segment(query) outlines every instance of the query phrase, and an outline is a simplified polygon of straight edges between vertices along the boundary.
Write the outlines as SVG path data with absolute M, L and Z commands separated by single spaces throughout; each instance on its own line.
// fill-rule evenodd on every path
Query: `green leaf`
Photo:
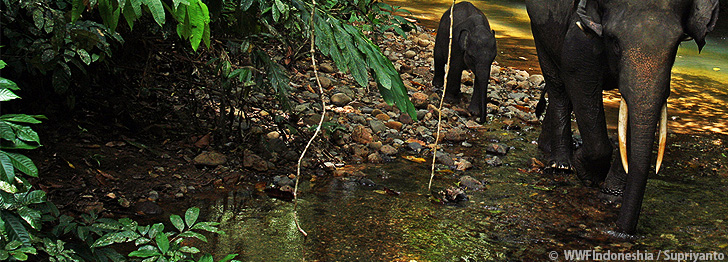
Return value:
M 241 0 L 240 5 L 239 3 L 240 10 L 244 12 L 248 10 L 252 5 L 254 1 L 255 0 Z
M 8 193 L 16 193 L 18 190 L 15 186 L 5 181 L 1 180 L 0 181 L 0 190 L 1 190 Z
M 133 27 L 134 21 L 140 17 L 141 17 L 142 13 L 142 4 L 141 0 L 125 0 L 128 2 L 124 5 L 122 13 L 131 30 Z
M 155 238 L 157 246 L 160 250 L 162 254 L 166 254 L 169 249 L 169 240 L 166 234 L 162 233 L 161 234 L 157 234 L 156 239 Z
M 38 118 L 29 115 L 23 114 L 6 114 L 1 116 L 0 115 L 0 120 L 8 121 L 11 122 L 28 123 L 35 124 L 40 123 L 42 122 L 36 119 Z
M 226 257 L 219 261 L 220 262 L 226 262 L 231 260 L 238 256 L 238 254 L 228 254 Z
M 5 78 L 0 77 L 0 88 L 3 89 L 19 90 L 20 89 L 17 85 L 17 84 L 10 80 Z
M 207 254 L 203 255 L 198 261 L 199 262 L 214 262 L 214 260 L 212 256 L 213 255 Z
M 124 230 L 126 231 L 108 233 L 108 234 L 102 236 L 95 241 L 91 247 L 101 247 L 106 246 L 117 243 L 123 243 L 133 241 L 142 236 L 137 233 L 129 230 Z
M 46 192 L 42 190 L 33 190 L 35 191 L 28 192 L 25 196 L 23 200 L 24 203 L 29 204 L 39 204 L 45 202 Z
M 198 248 L 194 247 L 187 246 L 184 246 L 180 247 L 179 251 L 184 253 L 195 254 L 199 253 L 201 251 Z
M 158 223 L 153 225 L 150 227 L 147 237 L 148 236 L 151 238 L 157 238 L 155 237 L 159 234 L 163 234 L 164 229 L 164 225 L 162 223 Z
M 16 240 L 12 240 L 14 241 L 11 241 L 5 245 L 5 250 L 14 250 L 18 248 L 22 245 L 22 242 Z
M 38 169 L 34 164 L 31 159 L 24 155 L 12 152 L 0 151 L 0 154 L 6 154 L 13 166 L 20 171 L 30 176 L 34 177 L 38 177 Z
M 150 257 L 163 255 L 158 252 L 159 251 L 147 249 L 141 250 L 141 249 L 129 253 L 128 256 L 133 257 Z
M 30 225 L 33 229 L 40 230 L 41 226 L 40 222 L 41 215 L 40 211 L 34 209 L 26 206 L 22 206 L 24 207 L 20 207 L 17 211 L 17 214 Z
M 20 97 L 16 95 L 9 89 L 0 89 L 0 101 L 8 101 L 13 99 L 20 98 Z
M 19 218 L 15 215 L 9 212 L 5 211 L 0 211 L 0 218 L 5 221 L 7 233 L 12 237 L 17 237 L 17 240 L 21 241 L 24 246 L 32 246 L 31 240 L 32 242 L 31 237 L 25 226 Z
M 165 21 L 165 15 L 164 8 L 162 4 L 161 0 L 142 0 L 142 1 L 148 8 L 154 19 L 160 27 L 164 25 Z
M 92 62 L 89 53 L 84 49 L 79 49 L 76 51 L 79 56 L 79 57 L 83 63 L 84 62 L 87 66 L 88 65 Z
M 6 182 L 10 183 L 14 183 L 15 179 L 15 173 L 13 165 L 10 158 L 4 151 L 0 151 L 0 164 L 2 168 L 1 172 L 5 175 L 4 177 Z
M 207 242 L 207 238 L 203 235 L 199 233 L 192 231 L 187 231 L 178 235 L 179 237 L 196 238 L 205 242 Z
M 14 141 L 17 137 L 10 123 L 4 121 L 0 121 L 0 138 L 10 141 Z
M 177 230 L 181 232 L 183 231 L 185 226 L 183 221 L 179 215 L 173 215 L 170 215 L 170 220 Z
M 28 255 L 24 253 L 20 252 L 11 252 L 11 255 L 16 259 L 22 261 L 26 261 L 28 259 Z
M 188 227 L 192 227 L 195 223 L 199 215 L 200 209 L 196 207 L 192 207 L 188 209 L 185 214 L 185 222 Z

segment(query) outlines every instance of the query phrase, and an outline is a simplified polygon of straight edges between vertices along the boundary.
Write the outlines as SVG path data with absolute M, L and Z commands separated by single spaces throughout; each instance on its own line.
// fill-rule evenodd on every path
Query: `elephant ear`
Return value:
M 459 40 L 459 44 L 462 50 L 468 50 L 467 45 L 468 47 L 470 32 L 467 30 L 462 30 L 460 33 Z
M 718 18 L 719 8 L 719 0 L 694 0 L 689 15 L 687 22 L 685 26 L 687 34 L 695 40 L 698 46 L 700 52 L 705 44 L 705 37 L 708 32 L 712 31 Z
M 579 17 L 579 21 L 577 21 L 577 24 L 581 30 L 587 33 L 590 31 L 597 35 L 601 37 L 603 33 L 603 28 L 601 22 L 601 17 L 598 12 L 597 7 L 597 3 L 593 1 L 584 0 L 580 0 L 576 12 Z

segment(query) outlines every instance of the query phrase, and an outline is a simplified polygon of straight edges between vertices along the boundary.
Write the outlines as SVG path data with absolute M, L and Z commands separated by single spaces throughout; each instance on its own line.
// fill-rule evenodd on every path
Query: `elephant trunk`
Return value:
M 473 114 L 477 114 L 480 118 L 481 123 L 485 121 L 487 114 L 487 105 L 489 101 L 488 96 L 488 87 L 490 76 L 490 64 L 486 65 L 479 65 L 473 70 L 475 75 L 474 86 L 473 92 L 469 109 Z
M 626 185 L 623 197 L 623 203 L 617 223 L 617 230 L 631 235 L 635 232 L 651 164 L 653 146 L 658 123 L 662 115 L 663 108 L 669 95 L 670 70 L 674 61 L 674 53 L 670 59 L 670 52 L 645 53 L 641 52 L 634 53 L 629 51 L 641 51 L 637 50 L 628 50 L 622 61 L 620 76 L 620 91 L 627 106 L 628 140 L 627 156 L 628 162 Z

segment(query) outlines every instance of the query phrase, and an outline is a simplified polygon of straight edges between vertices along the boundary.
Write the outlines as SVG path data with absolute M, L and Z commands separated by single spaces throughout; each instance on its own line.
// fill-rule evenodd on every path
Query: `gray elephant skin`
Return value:
M 548 0 L 527 0 L 526 4 L 541 68 L 546 81 L 545 91 L 549 99 L 538 145 L 548 158 L 548 166 L 558 169 L 571 169 L 587 184 L 595 185 L 603 181 L 600 197 L 614 200 L 621 195 L 622 204 L 616 224 L 616 236 L 625 237 L 635 234 L 653 154 L 652 151 L 658 124 L 670 93 L 671 71 L 679 44 L 687 40 L 695 40 L 700 51 L 705 44 L 705 35 L 713 29 L 718 16 L 718 0 Z M 618 88 L 625 103 L 625 150 L 619 150 L 621 156 L 625 153 L 624 161 L 619 157 L 611 161 L 613 147 L 608 138 L 602 99 L 602 90 Z M 573 150 L 570 122 L 573 111 L 584 145 Z
M 480 121 L 484 122 L 487 111 L 487 102 L 488 104 L 487 90 L 490 74 L 491 65 L 495 58 L 497 52 L 495 36 L 485 15 L 469 2 L 460 2 L 454 5 L 452 33 L 452 46 L 450 62 L 450 70 L 448 74 L 446 92 L 445 97 L 450 101 L 458 101 L 461 97 L 460 87 L 462 71 L 466 69 L 473 71 L 475 77 L 473 94 L 468 108 L 471 113 L 480 116 Z M 441 18 L 437 32 L 434 49 L 434 64 L 435 70 L 433 82 L 433 87 L 439 88 L 443 86 L 445 74 L 445 68 L 448 58 L 448 53 L 450 25 L 450 8 Z

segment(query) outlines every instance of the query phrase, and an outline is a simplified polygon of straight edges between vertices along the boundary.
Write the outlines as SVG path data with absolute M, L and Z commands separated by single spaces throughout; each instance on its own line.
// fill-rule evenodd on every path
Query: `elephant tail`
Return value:
M 541 94 L 540 98 L 536 106 L 535 113 L 537 118 L 541 118 L 540 117 L 545 110 L 546 104 L 545 93 L 546 95 L 545 89 Z

